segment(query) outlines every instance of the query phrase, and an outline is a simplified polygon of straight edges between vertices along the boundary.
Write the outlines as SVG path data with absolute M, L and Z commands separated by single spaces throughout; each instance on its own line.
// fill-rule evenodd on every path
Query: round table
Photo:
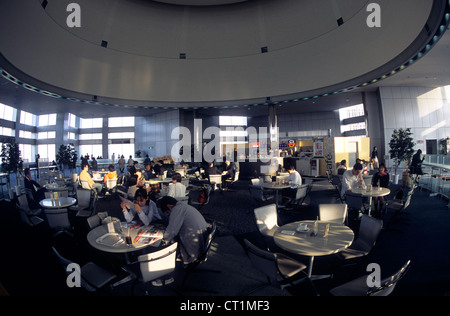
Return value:
M 381 197 L 389 195 L 391 191 L 387 188 L 383 187 L 377 188 L 379 187 L 372 187 L 372 189 L 368 191 L 368 190 L 361 188 L 356 189 L 352 189 L 352 192 L 359 194 L 363 197 L 368 197 L 369 199 L 369 215 L 368 213 L 369 217 L 371 212 L 372 207 L 372 203 L 373 197 Z
M 109 233 L 108 232 L 107 225 L 100 225 L 90 231 L 87 235 L 87 239 L 90 245 L 96 249 L 106 252 L 115 253 L 124 253 L 124 254 L 142 249 L 148 247 L 148 246 L 159 247 L 162 239 L 156 242 L 151 244 L 139 243 L 133 243 L 129 245 L 125 243 L 121 243 L 114 245 L 110 245 L 99 242 L 99 238 Z M 141 226 L 137 228 L 129 228 L 129 233 L 132 241 L 134 241 L 138 233 L 141 229 L 150 228 L 153 226 Z M 126 235 L 128 228 L 123 228 L 123 233 Z
M 71 197 L 60 197 L 57 199 L 52 199 L 48 198 L 44 199 L 39 202 L 40 206 L 47 209 L 56 209 L 67 208 L 75 204 L 76 204 L 76 199 Z
M 326 221 L 318 221 L 318 232 L 317 236 L 313 236 L 312 232 L 314 223 L 311 219 L 306 221 L 295 222 L 284 225 L 277 229 L 274 235 L 274 241 L 277 246 L 289 252 L 310 257 L 310 263 L 308 269 L 308 277 L 312 279 L 312 272 L 314 257 L 328 255 L 336 253 L 348 247 L 352 242 L 354 238 L 354 233 L 349 227 Z M 300 223 L 307 224 L 309 230 L 304 232 L 298 232 L 297 229 Z M 324 231 L 327 224 L 330 225 L 328 236 L 324 238 Z
M 284 189 L 286 189 L 292 187 L 288 184 L 278 184 L 275 182 L 263 182 L 265 183 L 261 183 L 261 187 L 267 189 L 274 190 L 275 192 L 275 201 L 277 209 L 279 208 L 278 199 L 280 198 L 278 197 L 279 193 L 278 192 Z

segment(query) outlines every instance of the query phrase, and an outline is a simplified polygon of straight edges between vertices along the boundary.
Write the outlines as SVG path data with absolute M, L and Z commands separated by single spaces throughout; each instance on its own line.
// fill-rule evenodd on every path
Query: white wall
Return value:
M 424 87 L 380 87 L 380 93 L 383 115 L 386 152 L 388 153 L 389 149 L 389 142 L 394 129 L 407 128 L 411 128 L 415 142 L 423 140 L 423 144 L 417 144 L 415 149 L 420 149 L 426 154 L 426 140 L 437 139 L 438 141 L 443 138 L 450 136 L 450 86 L 433 89 Z

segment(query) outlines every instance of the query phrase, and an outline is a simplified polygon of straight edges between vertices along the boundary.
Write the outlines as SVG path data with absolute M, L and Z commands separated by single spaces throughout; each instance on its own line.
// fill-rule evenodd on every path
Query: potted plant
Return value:
M 398 182 L 398 178 L 397 171 L 398 166 L 404 161 L 406 162 L 406 170 L 408 170 L 408 165 L 409 161 L 414 153 L 414 148 L 415 144 L 413 140 L 412 133 L 410 127 L 405 129 L 396 129 L 394 130 L 389 143 L 390 150 L 389 151 L 391 157 L 394 161 L 395 171 L 395 178 L 394 183 Z
M 21 157 L 21 152 L 19 148 L 19 144 L 16 143 L 13 138 L 9 143 L 2 144 L 2 148 L 0 156 L 2 161 L 1 168 L 3 172 L 10 173 L 16 173 L 16 183 L 15 190 L 17 195 L 20 195 L 21 193 L 19 181 L 19 174 L 22 170 L 23 166 L 23 161 Z M 14 197 L 10 193 L 11 200 Z
M 65 166 L 69 167 L 73 174 L 73 170 L 76 166 L 77 157 L 77 153 L 75 149 L 75 146 L 71 143 L 66 146 L 64 144 L 59 147 L 58 152 L 56 155 L 56 159 L 57 163 L 64 174 Z

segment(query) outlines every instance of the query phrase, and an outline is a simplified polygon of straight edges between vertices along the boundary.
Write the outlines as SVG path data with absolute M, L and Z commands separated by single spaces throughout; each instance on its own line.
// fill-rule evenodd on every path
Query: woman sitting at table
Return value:
M 163 237 L 165 242 L 178 241 L 180 246 L 179 249 L 184 263 L 188 264 L 196 260 L 200 254 L 204 251 L 204 236 L 203 236 L 207 229 L 207 224 L 201 213 L 193 207 L 183 202 L 178 202 L 174 197 L 165 196 L 160 201 L 161 210 L 169 215 L 169 222 Z
M 117 178 L 117 173 L 116 173 L 114 165 L 110 164 L 108 168 L 108 172 L 105 176 L 104 179 L 104 183 L 106 184 L 108 179 L 112 180 Z
M 168 193 L 167 195 L 175 198 L 180 197 L 184 197 L 186 194 L 186 187 L 181 182 L 181 178 L 182 178 L 180 173 L 175 173 L 172 177 L 172 183 L 169 184 Z
M 136 191 L 134 198 L 134 203 L 129 203 L 122 201 L 121 205 L 124 216 L 126 221 L 129 222 L 133 221 L 134 217 L 137 215 L 142 223 L 146 226 L 156 219 L 162 221 L 162 218 L 155 203 L 151 199 L 150 201 L 146 190 L 141 188 Z
M 129 200 L 134 199 L 135 194 L 136 192 L 139 188 L 138 183 L 138 179 L 137 175 L 133 175 L 132 177 L 131 175 L 128 181 L 128 187 L 127 194 Z
M 386 171 L 386 167 L 384 163 L 380 163 L 378 167 L 380 171 L 373 175 L 372 182 L 372 184 L 374 188 L 378 186 L 378 185 L 381 187 L 388 188 L 389 184 L 389 175 Z M 374 197 L 375 210 L 377 211 L 378 209 L 379 202 L 382 207 L 384 204 L 384 197 Z

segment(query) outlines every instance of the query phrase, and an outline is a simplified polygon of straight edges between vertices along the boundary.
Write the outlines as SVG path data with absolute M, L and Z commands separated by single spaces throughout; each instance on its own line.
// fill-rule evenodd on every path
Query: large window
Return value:
M 4 127 L 0 127 L 0 135 L 7 136 L 14 136 L 13 134 L 13 130 L 10 128 Z
M 76 126 L 76 116 L 70 113 L 69 112 L 68 119 L 68 126 L 71 127 L 75 128 Z
M 92 155 L 95 157 L 101 157 L 103 156 L 102 144 L 96 144 L 94 145 L 80 145 L 79 147 L 79 151 L 78 155 L 81 156 L 85 156 L 86 154 L 90 156 Z M 106 158 L 107 157 L 102 157 L 104 158 Z
M 56 137 L 56 132 L 54 131 L 50 131 L 46 132 L 39 132 L 38 135 L 38 139 L 42 140 L 43 139 L 55 139 Z
M 243 116 L 219 116 L 219 125 L 222 126 L 247 126 L 247 117 Z
M 7 105 L 0 103 L 0 119 L 2 119 L 10 121 L 16 121 L 16 109 Z
M 36 116 L 33 114 L 29 113 L 25 111 L 21 111 L 20 114 L 20 123 L 25 125 L 34 126 L 36 125 Z
M 88 134 L 79 134 L 79 140 L 102 140 L 102 133 L 90 133 Z
M 27 160 L 29 162 L 35 161 L 35 158 L 33 154 L 32 156 L 32 145 L 30 144 L 19 144 L 19 148 L 21 152 L 21 156 L 23 160 Z
M 43 126 L 51 126 L 56 125 L 56 114 L 47 114 L 45 115 L 40 115 L 38 118 L 38 126 L 42 127 Z
M 108 119 L 108 127 L 131 127 L 135 125 L 135 118 L 133 117 L 113 117 Z
M 339 109 L 339 113 L 341 125 L 341 132 L 342 134 L 346 132 L 361 130 L 366 130 L 365 113 L 363 104 L 359 104 L 357 105 L 343 108 Z M 352 118 L 361 118 L 361 122 L 355 122 L 347 124 L 344 124 L 343 121 Z
M 103 120 L 102 118 L 98 118 L 86 119 L 81 118 L 80 121 L 80 127 L 81 129 L 94 128 L 102 128 L 103 124 Z
M 119 156 L 123 155 L 125 158 L 130 156 L 130 155 L 134 157 L 135 155 L 135 148 L 134 143 L 130 144 L 109 144 L 108 147 L 108 153 L 109 157 L 106 158 L 111 158 L 112 154 L 114 153 L 117 161 Z
M 108 135 L 108 139 L 134 139 L 134 132 L 125 132 L 121 133 L 109 133 Z
M 47 158 L 50 162 L 54 160 L 56 160 L 55 155 L 55 144 L 41 144 L 39 145 L 38 146 L 38 153 L 40 156 L 40 158 Z
M 19 133 L 19 138 L 32 139 L 36 139 L 36 134 L 34 133 L 33 132 L 20 130 Z

